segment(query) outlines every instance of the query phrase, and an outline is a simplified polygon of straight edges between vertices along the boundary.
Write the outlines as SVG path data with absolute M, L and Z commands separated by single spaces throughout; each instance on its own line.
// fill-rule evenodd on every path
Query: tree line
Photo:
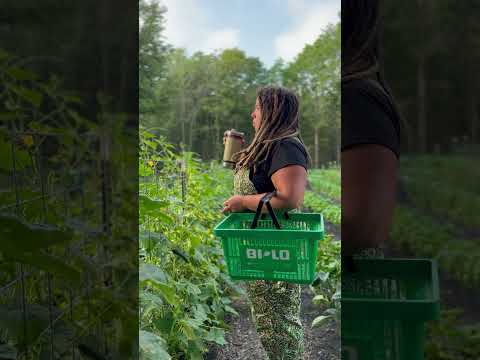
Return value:
M 184 49 L 173 47 L 164 40 L 163 31 L 169 11 L 159 3 L 140 0 L 139 92 L 140 96 L 140 123 L 165 137 L 179 148 L 198 153 L 203 160 L 221 159 L 223 146 L 222 139 L 224 130 L 234 128 L 245 133 L 247 142 L 254 137 L 251 118 L 257 88 L 266 85 L 281 85 L 293 90 L 300 97 L 301 133 L 316 166 L 339 159 L 340 141 L 340 23 L 327 26 L 313 44 L 305 46 L 302 52 L 290 63 L 279 59 L 270 67 L 266 67 L 258 58 L 249 56 L 242 49 L 235 48 L 207 54 L 199 51 L 189 56 Z
M 480 24 L 478 20 L 480 14 L 480 2 L 473 0 L 414 0 L 400 4 L 388 1 L 384 2 L 382 45 L 385 63 L 385 73 L 399 104 L 405 121 L 403 144 L 404 151 L 421 153 L 438 151 L 445 152 L 451 151 L 455 143 L 479 144 L 480 78 Z

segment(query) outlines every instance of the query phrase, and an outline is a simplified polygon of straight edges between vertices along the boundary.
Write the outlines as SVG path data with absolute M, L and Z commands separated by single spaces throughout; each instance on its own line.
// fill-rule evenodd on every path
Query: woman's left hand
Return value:
M 245 208 L 243 204 L 243 199 L 242 201 L 243 196 L 239 195 L 235 195 L 230 198 L 224 202 L 224 207 L 222 211 L 223 213 L 228 212 L 238 212 L 244 210 L 245 210 Z

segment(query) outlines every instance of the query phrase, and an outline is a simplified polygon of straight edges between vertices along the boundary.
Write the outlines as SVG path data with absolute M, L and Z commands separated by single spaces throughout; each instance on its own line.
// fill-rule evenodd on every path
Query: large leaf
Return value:
M 171 358 L 167 351 L 167 345 L 165 340 L 159 336 L 153 333 L 144 330 L 140 330 L 139 338 L 140 346 L 140 359 L 149 360 L 171 360 Z
M 139 204 L 142 210 L 146 212 L 146 213 L 155 212 L 160 210 L 164 208 L 168 205 L 167 201 L 156 200 L 152 199 L 145 195 L 139 195 Z
M 220 345 L 224 345 L 226 344 L 224 336 L 224 330 L 219 328 L 211 328 L 207 335 L 208 336 L 204 339 L 207 341 L 211 341 L 216 343 Z
M 8 87 L 20 97 L 29 102 L 36 107 L 40 106 L 43 100 L 43 96 L 40 92 L 23 87 L 17 86 L 18 85 L 9 84 Z
M 17 80 L 33 80 L 37 78 L 37 76 L 33 73 L 24 69 L 17 67 L 11 67 L 6 70 L 6 73 L 13 77 Z
M 163 270 L 161 270 L 158 266 L 151 264 L 147 264 L 143 263 L 140 265 L 139 278 L 140 282 L 149 281 L 154 281 L 158 283 L 166 283 L 167 281 L 167 276 Z
M 30 225 L 25 223 L 18 218 L 11 216 L 0 216 L 0 236 L 2 240 L 0 243 L 0 251 L 8 255 L 14 255 L 27 252 L 33 252 L 50 247 L 50 246 L 69 242 L 73 238 L 73 234 L 68 231 L 60 230 L 54 227 L 48 226 Z
M 331 319 L 331 316 L 327 316 L 321 315 L 317 317 L 313 320 L 311 327 L 319 327 L 323 325 Z
M 156 283 L 154 286 L 168 303 L 173 306 L 178 306 L 179 301 L 177 295 L 176 297 L 176 292 L 174 288 L 173 287 L 166 284 Z
M 141 291 L 140 294 L 140 299 L 141 303 L 146 304 L 144 305 L 151 306 L 157 308 L 161 307 L 163 304 L 163 300 L 158 296 L 157 295 L 147 291 Z
M 31 265 L 40 270 L 53 274 L 58 277 L 69 281 L 73 285 L 78 285 L 81 281 L 81 274 L 77 269 L 66 263 L 63 259 L 41 252 L 35 253 L 21 253 L 8 255 L 7 260 Z

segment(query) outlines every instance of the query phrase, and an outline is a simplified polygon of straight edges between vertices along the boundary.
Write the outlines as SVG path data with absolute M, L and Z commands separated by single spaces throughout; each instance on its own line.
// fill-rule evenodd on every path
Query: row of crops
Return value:
M 317 260 L 317 278 L 312 287 L 314 294 L 314 302 L 324 309 L 322 313 L 314 321 L 314 326 L 321 326 L 331 320 L 335 320 L 337 326 L 337 330 L 340 329 L 341 311 L 340 301 L 341 291 L 341 264 L 340 259 L 341 245 L 340 240 L 327 232 L 325 239 L 320 243 Z M 338 231 L 340 227 L 341 216 L 340 199 L 341 190 L 340 185 L 340 170 L 337 166 L 326 169 L 314 169 L 309 172 L 308 180 L 311 190 L 306 191 L 304 199 L 304 207 L 312 212 L 322 213 L 325 221 L 332 225 Z
M 437 259 L 440 270 L 466 288 L 477 288 L 480 283 L 480 227 L 478 214 L 480 209 L 480 198 L 475 180 L 479 174 L 473 160 L 466 157 L 451 156 L 447 157 L 424 156 L 403 159 L 401 165 L 401 188 L 404 198 L 396 208 L 391 235 L 391 239 L 397 248 L 406 250 L 416 256 Z M 458 319 L 463 309 L 449 309 L 442 312 L 441 320 L 430 325 L 430 335 L 426 353 L 428 359 L 477 359 L 480 355 L 480 325 L 465 325 Z
M 141 128 L 139 172 L 139 191 L 140 209 L 139 213 L 140 313 L 140 351 L 143 359 L 202 359 L 210 344 L 225 345 L 225 333 L 229 330 L 225 314 L 237 314 L 232 305 L 232 296 L 246 296 L 242 288 L 227 277 L 220 240 L 213 235 L 212 230 L 222 217 L 221 210 L 223 202 L 232 192 L 232 172 L 214 163 L 204 164 L 191 153 L 176 154 L 165 140 L 157 137 Z M 319 249 L 318 275 L 313 287 L 315 303 L 319 304 L 319 315 L 311 325 L 319 326 L 333 318 L 340 320 L 339 308 L 340 244 L 328 234 Z M 323 206 L 316 206 L 315 194 L 311 193 L 306 198 L 310 210 L 323 212 Z M 337 203 L 337 213 L 326 216 L 327 220 L 338 224 L 339 208 Z
M 224 319 L 225 313 L 237 313 L 230 305 L 230 295 L 241 290 L 227 278 L 220 243 L 212 234 L 212 229 L 221 217 L 220 209 L 224 199 L 230 192 L 229 186 L 230 182 L 229 173 L 214 166 L 207 168 L 189 153 L 175 154 L 166 142 L 143 130 L 141 134 L 141 149 L 139 165 L 139 202 L 140 312 L 140 345 L 141 357 L 145 359 L 202 359 L 210 341 L 221 345 L 225 344 L 224 335 L 227 328 Z

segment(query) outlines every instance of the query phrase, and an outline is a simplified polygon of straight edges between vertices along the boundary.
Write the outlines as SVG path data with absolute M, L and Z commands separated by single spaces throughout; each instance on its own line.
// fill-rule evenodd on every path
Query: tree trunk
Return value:
M 475 144 L 478 140 L 478 125 L 479 121 L 478 106 L 476 98 L 476 93 L 475 95 L 472 90 L 470 97 L 470 129 L 471 143 Z
M 427 105 L 426 92 L 426 71 L 425 67 L 426 61 L 426 57 L 424 53 L 420 53 L 419 55 L 417 71 L 417 85 L 418 107 L 418 139 L 419 149 L 418 149 L 420 153 L 426 153 L 427 149 L 427 141 L 426 134 L 427 128 L 426 109 Z
M 338 165 L 340 165 L 341 149 L 341 120 L 340 120 L 336 123 L 338 124 L 336 128 L 336 161 Z
M 314 130 L 314 167 L 317 168 L 319 167 L 319 133 L 318 135 L 319 130 L 318 127 L 315 127 Z

